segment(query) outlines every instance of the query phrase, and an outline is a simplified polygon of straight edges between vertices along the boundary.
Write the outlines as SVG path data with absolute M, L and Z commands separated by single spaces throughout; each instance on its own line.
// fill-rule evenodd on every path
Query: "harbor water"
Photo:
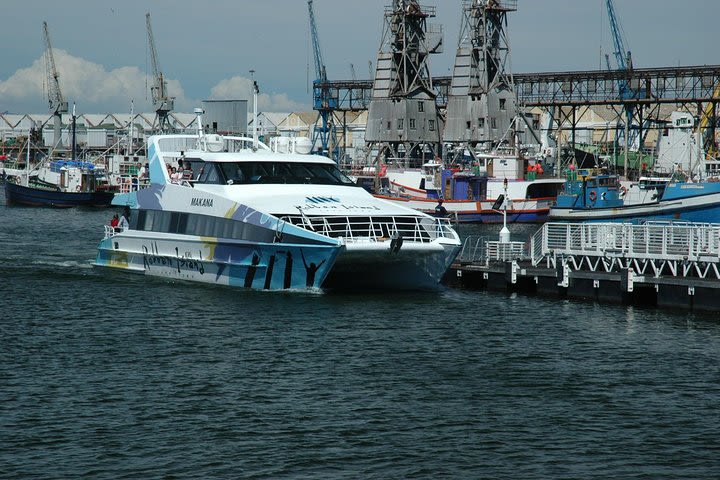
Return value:
M 720 320 L 719 316 L 446 288 L 433 293 L 272 293 L 223 288 L 95 270 L 90 265 L 112 210 L 10 208 L 0 199 L 0 336 L 0 478 L 470 478 L 611 478 L 716 479 L 720 474 Z M 463 227 L 461 233 L 497 234 L 497 228 Z

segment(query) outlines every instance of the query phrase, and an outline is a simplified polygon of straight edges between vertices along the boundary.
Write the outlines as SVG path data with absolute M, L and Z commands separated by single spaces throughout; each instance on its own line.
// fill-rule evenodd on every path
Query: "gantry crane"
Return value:
M 153 83 L 151 87 L 152 102 L 156 109 L 157 129 L 161 132 L 167 132 L 172 130 L 169 119 L 169 113 L 174 109 L 174 97 L 170 97 L 168 94 L 167 82 L 160 68 L 151 25 L 150 13 L 146 13 L 146 19 L 147 33 L 151 59 L 153 74 Z
M 59 75 L 55 63 L 47 22 L 43 22 L 43 27 L 45 46 L 45 56 L 47 80 L 47 91 L 49 103 L 49 109 L 53 112 L 54 120 L 54 133 L 53 148 L 58 148 L 62 143 L 61 131 L 62 125 L 62 114 L 68 112 L 68 103 L 65 101 L 60 88 Z
M 407 168 L 418 168 L 429 160 L 435 160 L 442 152 L 441 126 L 442 121 L 437 108 L 436 98 L 429 66 L 431 54 L 442 53 L 442 30 L 428 21 L 436 16 L 436 6 L 420 6 L 417 0 L 393 0 L 383 13 L 385 18 L 381 43 L 377 58 L 373 86 L 372 99 L 368 108 L 368 119 L 365 139 L 368 158 L 374 162 L 386 162 L 401 163 Z
M 316 78 L 313 82 L 313 108 L 318 111 L 318 117 L 316 121 L 312 137 L 313 151 L 320 150 L 322 154 L 329 155 L 335 160 L 339 160 L 339 149 L 335 124 L 333 120 L 334 112 L 338 105 L 338 98 L 337 91 L 329 88 L 325 64 L 320 46 L 313 6 L 313 0 L 308 0 L 308 6 L 311 38 L 313 50 Z
M 482 152 L 493 151 L 500 147 L 514 147 L 516 134 L 521 127 L 516 120 L 520 117 L 510 63 L 510 45 L 508 31 L 508 15 L 517 10 L 517 1 L 502 0 L 498 1 L 485 1 L 463 2 L 463 16 L 448 100 L 443 140 L 446 147 L 445 156 L 453 163 L 460 160 L 467 152 L 477 161 L 486 164 L 487 160 L 477 155 Z

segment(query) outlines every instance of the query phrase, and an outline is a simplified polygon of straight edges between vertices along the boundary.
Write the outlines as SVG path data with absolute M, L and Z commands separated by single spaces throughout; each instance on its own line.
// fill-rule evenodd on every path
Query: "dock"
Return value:
M 587 299 L 608 302 L 702 311 L 720 310 L 720 224 L 702 224 L 663 222 L 649 222 L 642 225 L 619 223 L 546 223 L 526 242 L 499 242 L 473 236 L 467 238 L 459 255 L 446 277 L 446 284 L 465 288 L 498 290 L 563 298 Z

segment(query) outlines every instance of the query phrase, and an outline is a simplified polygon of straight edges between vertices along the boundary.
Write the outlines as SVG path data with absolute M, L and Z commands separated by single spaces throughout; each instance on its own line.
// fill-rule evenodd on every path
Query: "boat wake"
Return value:
M 92 264 L 91 266 L 92 259 L 88 259 L 90 260 L 80 261 L 71 260 L 61 261 L 35 260 L 29 263 L 34 266 L 58 267 L 74 269 L 81 269 L 92 270 Z

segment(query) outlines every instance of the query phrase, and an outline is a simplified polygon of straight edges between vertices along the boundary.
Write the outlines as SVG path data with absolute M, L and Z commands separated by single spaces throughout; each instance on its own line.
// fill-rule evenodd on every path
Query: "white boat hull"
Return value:
M 458 254 L 460 247 L 458 243 L 437 241 L 430 244 L 413 242 L 404 242 L 399 246 L 390 240 L 373 246 L 357 246 L 349 245 L 338 257 L 334 267 L 327 278 L 326 285 L 328 289 L 368 289 L 429 290 L 438 288 L 443 276 Z

